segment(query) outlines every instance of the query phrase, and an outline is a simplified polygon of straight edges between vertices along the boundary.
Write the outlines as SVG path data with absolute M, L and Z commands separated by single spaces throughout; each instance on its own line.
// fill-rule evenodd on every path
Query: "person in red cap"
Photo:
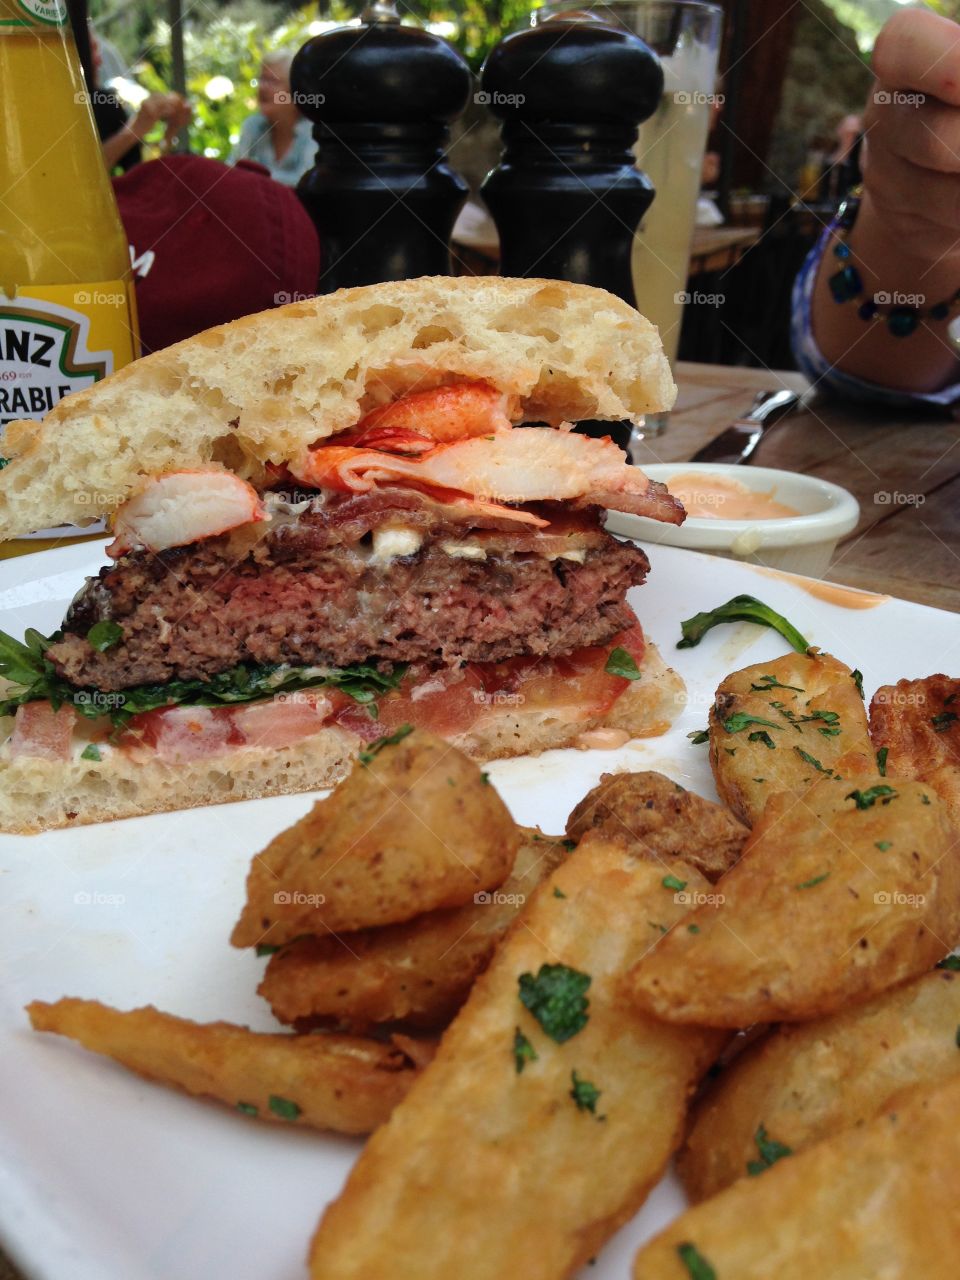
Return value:
M 319 274 L 320 252 L 315 229 L 294 191 L 274 181 L 263 166 L 244 160 L 233 166 L 192 154 L 173 154 L 138 165 L 113 181 L 116 198 L 131 248 L 143 354 L 150 353 L 218 324 L 315 294 Z

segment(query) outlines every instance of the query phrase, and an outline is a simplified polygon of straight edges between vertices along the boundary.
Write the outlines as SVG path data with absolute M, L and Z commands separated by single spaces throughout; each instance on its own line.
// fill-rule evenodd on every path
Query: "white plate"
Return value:
M 29 1032 L 22 1007 L 30 998 L 91 997 L 125 1008 L 149 1003 L 191 1019 L 230 1019 L 263 1030 L 277 1028 L 255 989 L 265 962 L 228 946 L 227 937 L 240 909 L 249 860 L 276 832 L 306 812 L 312 798 L 306 795 L 196 810 L 30 837 L 0 837 L 0 973 L 0 1226 L 6 1247 L 30 1276 L 58 1280 L 304 1280 L 306 1247 L 325 1203 L 336 1194 L 360 1146 L 355 1141 L 268 1127 L 143 1081 L 61 1038 Z M 645 629 L 687 681 L 690 703 L 668 735 L 610 752 L 565 751 L 491 765 L 490 774 L 518 820 L 560 833 L 571 806 L 610 769 L 657 768 L 707 796 L 715 796 L 704 747 L 692 747 L 685 734 L 704 725 L 715 685 L 730 670 L 785 652 L 780 636 L 749 624 L 716 628 L 697 649 L 676 651 L 680 620 L 740 593 L 754 594 L 788 616 L 810 641 L 862 670 L 868 696 L 880 683 L 957 669 L 960 629 L 956 615 L 881 597 L 844 597 L 869 608 L 840 607 L 810 593 L 821 585 L 686 551 L 654 546 L 650 583 L 631 595 Z M 46 632 L 57 626 L 74 591 L 102 562 L 101 545 L 87 543 L 0 563 L 0 628 L 19 636 L 28 624 Z M 625 1280 L 635 1248 L 677 1213 L 683 1200 L 669 1179 L 583 1274 L 591 1280 Z

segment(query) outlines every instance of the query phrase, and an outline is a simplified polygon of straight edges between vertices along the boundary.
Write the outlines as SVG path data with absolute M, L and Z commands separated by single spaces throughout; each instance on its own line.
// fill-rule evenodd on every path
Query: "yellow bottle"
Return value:
M 63 0 L 0 0 L 0 79 L 4 108 L 0 117 L 0 456 L 4 426 L 13 419 L 41 419 L 62 397 L 96 383 L 140 354 L 129 250 L 104 162 L 76 49 Z

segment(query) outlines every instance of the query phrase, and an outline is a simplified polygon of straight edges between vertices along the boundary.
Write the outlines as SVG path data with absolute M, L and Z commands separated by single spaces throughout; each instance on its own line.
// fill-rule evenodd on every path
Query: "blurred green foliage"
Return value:
M 361 5 L 343 0 L 329 0 L 292 9 L 260 0 L 242 0 L 222 6 L 211 19 L 209 6 L 203 5 L 202 21 L 192 21 L 189 7 L 183 24 L 188 95 L 194 112 L 190 132 L 190 150 L 213 158 L 226 159 L 237 140 L 243 120 L 256 109 L 255 94 L 256 77 L 264 53 L 297 49 L 317 30 L 317 23 L 336 25 L 356 17 Z M 452 41 L 476 71 L 500 36 L 528 24 L 530 12 L 541 0 L 462 0 L 458 3 L 438 4 L 425 0 L 400 0 L 399 8 L 406 21 L 424 25 Z M 101 0 L 93 0 L 90 13 L 102 34 L 115 41 L 131 64 L 131 76 L 147 91 L 167 91 L 171 86 L 170 29 L 158 0 L 143 0 L 142 6 L 124 11 L 124 25 L 114 25 Z M 144 15 L 149 13 L 149 24 L 144 27 Z

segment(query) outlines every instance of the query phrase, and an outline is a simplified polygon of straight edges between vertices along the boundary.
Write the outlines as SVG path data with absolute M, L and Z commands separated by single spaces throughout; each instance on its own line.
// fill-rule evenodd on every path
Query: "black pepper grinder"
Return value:
M 318 150 L 314 167 L 302 177 L 296 191 L 318 230 L 322 255 L 318 291 L 325 293 L 344 287 L 451 272 L 449 236 L 469 188 L 443 157 L 451 121 L 464 111 L 472 83 L 469 65 L 451 45 L 427 31 L 402 25 L 393 3 L 377 0 L 364 9 L 359 26 L 338 28 L 312 38 L 298 52 L 291 66 L 291 90 L 299 108 L 313 123 Z
M 663 71 L 656 55 L 636 34 L 588 15 L 552 18 L 530 29 L 506 36 L 491 52 L 482 71 L 483 90 L 490 108 L 502 121 L 503 154 L 480 189 L 500 232 L 502 274 L 562 279 L 602 287 L 636 306 L 631 271 L 631 250 L 635 232 L 656 193 L 648 178 L 636 166 L 633 151 L 639 124 L 655 112 L 663 91 Z M 578 429 L 593 435 L 610 435 L 626 450 L 631 424 L 580 423 Z

